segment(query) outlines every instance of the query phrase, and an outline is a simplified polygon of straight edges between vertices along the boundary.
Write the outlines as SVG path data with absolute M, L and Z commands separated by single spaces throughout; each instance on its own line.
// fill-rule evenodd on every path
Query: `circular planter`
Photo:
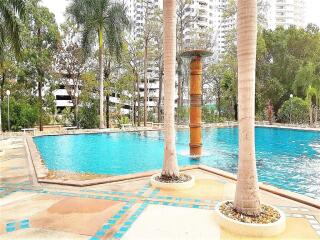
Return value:
M 191 179 L 185 182 L 177 183 L 168 183 L 157 181 L 155 178 L 160 176 L 160 173 L 152 175 L 150 180 L 152 186 L 157 188 L 169 190 L 180 190 L 187 189 L 193 187 L 195 180 L 194 176 L 190 175 Z
M 273 223 L 264 224 L 250 223 L 245 223 L 229 218 L 219 211 L 221 205 L 228 201 L 224 201 L 218 203 L 215 207 L 215 218 L 219 225 L 224 229 L 233 233 L 250 237 L 269 237 L 277 235 L 281 233 L 285 230 L 286 224 L 286 220 L 285 215 L 282 211 L 275 207 L 265 204 L 266 205 L 271 207 L 279 212 L 280 216 L 279 220 Z

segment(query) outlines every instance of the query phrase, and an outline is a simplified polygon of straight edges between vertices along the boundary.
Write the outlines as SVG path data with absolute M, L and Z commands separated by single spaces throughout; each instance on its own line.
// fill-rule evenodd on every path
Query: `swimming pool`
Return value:
M 35 137 L 34 140 L 46 165 L 49 170 L 62 170 L 72 172 L 118 175 L 141 172 L 161 168 L 163 159 L 163 133 L 156 131 L 147 131 L 143 132 L 125 132 L 105 134 L 89 134 Z M 256 127 L 256 153 L 259 181 L 315 198 L 320 200 L 320 132 Z M 238 148 L 238 128 L 211 128 L 203 130 L 203 141 L 204 155 L 199 161 L 191 159 L 188 155 L 189 131 L 185 130 L 177 131 L 177 150 L 179 165 L 181 166 L 202 164 L 221 169 L 235 174 L 237 170 Z

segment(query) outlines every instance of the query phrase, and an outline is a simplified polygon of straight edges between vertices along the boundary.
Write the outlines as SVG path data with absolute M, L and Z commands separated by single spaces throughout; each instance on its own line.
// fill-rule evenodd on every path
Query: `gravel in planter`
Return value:
M 280 215 L 278 211 L 271 207 L 263 204 L 261 204 L 261 212 L 259 216 L 250 216 L 242 214 L 238 212 L 234 209 L 233 202 L 228 201 L 228 202 L 222 204 L 219 209 L 221 213 L 230 218 L 244 223 L 249 223 L 264 224 L 273 223 L 280 219 Z
M 155 179 L 157 181 L 165 183 L 181 183 L 186 182 L 191 180 L 191 176 L 186 174 L 181 173 L 179 176 L 180 177 L 170 177 L 159 175 L 161 176 L 156 176 Z

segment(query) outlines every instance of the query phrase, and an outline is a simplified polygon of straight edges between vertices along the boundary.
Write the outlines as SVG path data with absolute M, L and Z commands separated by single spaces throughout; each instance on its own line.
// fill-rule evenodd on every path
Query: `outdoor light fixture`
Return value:
M 8 90 L 7 89 L 6 94 L 8 97 L 8 107 L 7 108 L 8 112 L 7 116 L 8 126 L 8 131 L 10 131 L 10 115 L 9 110 L 10 112 L 9 108 L 10 104 L 10 90 Z

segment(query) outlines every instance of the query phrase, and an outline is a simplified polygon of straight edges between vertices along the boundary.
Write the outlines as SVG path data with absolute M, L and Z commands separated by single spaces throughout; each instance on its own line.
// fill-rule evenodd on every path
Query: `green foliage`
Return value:
M 308 120 L 309 114 L 309 108 L 308 103 L 304 100 L 298 97 L 293 97 L 293 98 L 286 101 L 284 103 L 279 110 L 278 117 L 278 118 L 281 122 L 288 123 L 290 122 L 290 117 L 291 119 L 291 123 L 295 123 L 299 124 L 303 123 L 307 123 L 309 119 Z
M 25 0 L 1 0 L 0 3 L 0 63 L 3 55 L 4 49 L 8 42 L 13 48 L 16 56 L 20 56 L 21 50 L 21 36 L 20 38 L 21 28 L 19 17 L 23 18 L 25 14 Z
M 73 125 L 74 123 L 74 114 L 71 108 L 72 107 L 66 107 L 62 112 L 62 116 L 61 120 L 63 125 L 68 126 Z
M 308 100 L 310 104 L 320 106 L 320 37 L 319 28 L 309 24 L 306 29 L 301 29 L 293 27 L 286 29 L 279 27 L 274 30 L 267 30 L 260 28 L 258 32 L 257 45 L 256 70 L 256 118 L 259 120 L 266 120 L 266 105 L 270 101 L 277 119 L 280 108 L 293 92 L 295 96 Z M 217 104 L 221 109 L 221 115 L 229 119 L 235 116 L 236 112 L 237 94 L 237 66 L 236 49 L 234 44 L 235 40 L 235 35 L 232 31 L 226 36 L 230 39 L 227 45 L 226 53 L 218 64 L 211 64 L 208 69 L 209 73 L 209 79 L 212 83 L 213 88 L 211 91 L 220 100 Z M 219 72 L 219 67 L 223 70 Z M 312 94 L 309 90 L 312 89 Z
M 98 111 L 98 101 L 93 99 L 88 99 L 88 101 L 84 101 L 82 102 L 82 106 L 79 110 L 79 127 L 87 129 L 98 128 L 99 124 Z
M 10 101 L 10 106 L 9 110 L 10 116 L 10 129 L 14 131 L 18 131 L 22 128 L 27 128 L 34 127 L 37 121 L 38 117 L 38 107 L 36 103 L 37 102 L 32 101 L 30 102 L 26 100 L 17 100 L 11 96 Z M 8 101 L 6 97 L 6 99 L 2 105 L 2 122 L 3 126 L 2 126 L 4 130 L 8 130 L 8 123 L 7 119 L 8 113 L 7 107 Z
M 147 121 L 150 122 L 156 122 L 156 116 L 154 112 L 155 111 L 149 110 L 147 113 Z
M 78 118 L 79 122 L 79 126 L 82 128 L 96 128 L 99 126 L 98 109 L 98 100 L 93 97 L 94 94 L 97 94 L 98 82 L 96 81 L 96 77 L 94 73 L 92 72 L 88 72 L 84 74 L 83 74 L 81 78 L 83 81 L 83 88 L 80 96 L 81 106 L 79 109 L 79 114 Z
M 177 107 L 176 109 L 177 119 L 179 123 L 187 123 L 189 120 L 189 107 L 187 106 L 183 106 L 181 107 Z
M 222 122 L 224 118 L 221 117 L 219 118 L 216 108 L 213 106 L 203 106 L 202 109 L 202 121 L 206 123 L 211 123 Z
M 116 3 L 106 0 L 93 0 L 89 1 L 83 0 L 73 0 L 67 11 L 76 21 L 83 28 L 82 35 L 82 45 L 86 52 L 89 53 L 92 47 L 97 43 L 96 41 L 98 38 L 99 48 L 103 45 L 108 48 L 110 55 L 120 57 L 121 50 L 123 46 L 123 31 L 129 27 L 129 20 L 126 14 L 127 9 L 124 4 Z
M 130 123 L 130 120 L 128 116 L 122 115 L 118 115 L 118 118 L 116 118 L 116 123 L 117 127 L 119 127 L 120 129 L 121 125 L 122 124 L 126 124 Z

